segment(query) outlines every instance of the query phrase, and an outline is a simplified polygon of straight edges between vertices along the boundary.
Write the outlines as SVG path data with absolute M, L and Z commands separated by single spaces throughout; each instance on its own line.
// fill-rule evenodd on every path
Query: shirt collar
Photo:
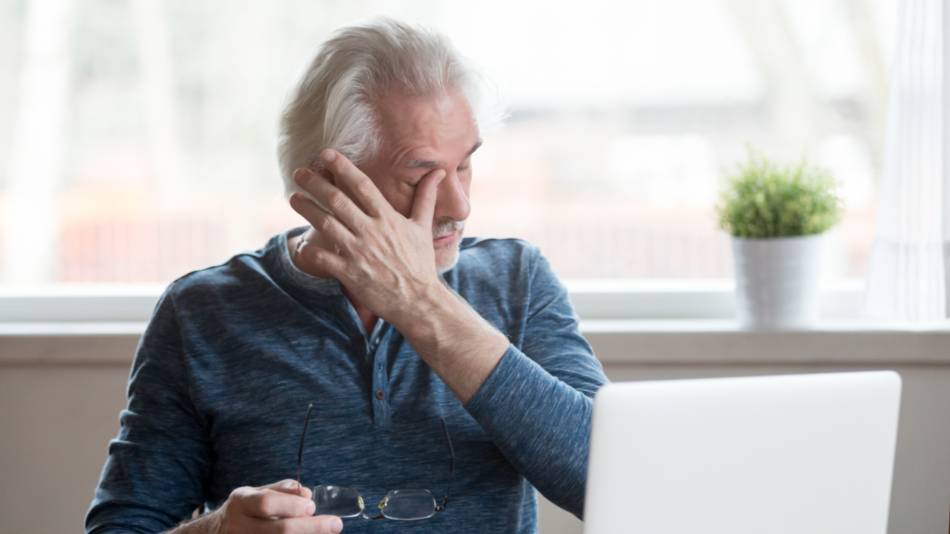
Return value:
M 310 227 L 302 226 L 277 234 L 271 241 L 268 248 L 274 248 L 271 252 L 275 253 L 277 268 L 280 276 L 287 285 L 306 294 L 317 294 L 329 296 L 343 296 L 342 287 L 339 281 L 333 278 L 326 278 L 316 277 L 301 270 L 296 266 L 291 258 L 288 246 L 288 240 L 305 232 Z

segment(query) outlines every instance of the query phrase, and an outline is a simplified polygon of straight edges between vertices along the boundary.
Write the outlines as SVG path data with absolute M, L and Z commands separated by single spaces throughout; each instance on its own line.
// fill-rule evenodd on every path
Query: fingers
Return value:
M 294 171 L 293 177 L 296 184 L 312 196 L 319 204 L 314 204 L 317 209 L 324 212 L 320 205 L 327 210 L 352 232 L 358 234 L 368 222 L 368 216 L 346 193 L 334 185 L 325 177 L 305 168 L 299 168 Z M 307 199 L 312 203 L 312 199 Z
M 343 531 L 343 527 L 342 520 L 336 516 L 324 515 L 309 517 L 292 518 L 281 520 L 283 530 L 278 531 L 281 532 L 307 534 L 337 534 Z
M 311 224 L 317 230 L 323 235 L 328 236 L 333 243 L 343 246 L 353 245 L 355 241 L 355 236 L 338 218 L 325 212 L 302 193 L 293 193 L 290 198 L 291 207 Z
M 268 489 L 301 496 L 308 499 L 312 499 L 312 491 L 305 486 L 298 484 L 297 480 L 289 479 L 284 480 L 263 486 L 258 489 Z
M 320 159 L 325 169 L 331 172 L 336 180 L 337 187 L 346 191 L 349 196 L 359 204 L 363 212 L 372 217 L 378 217 L 392 208 L 388 202 L 373 182 L 347 158 L 333 149 L 326 149 L 320 154 Z
M 420 224 L 431 226 L 434 214 L 437 197 L 437 189 L 440 183 L 446 174 L 444 170 L 438 169 L 426 175 L 420 183 L 414 195 L 411 219 Z
M 336 534 L 342 532 L 342 521 L 339 517 L 323 515 L 324 516 L 288 518 L 275 520 L 271 519 L 266 520 L 250 518 L 244 525 L 248 528 L 247 532 L 253 532 L 257 534 Z
M 299 254 L 308 262 L 326 272 L 342 282 L 346 279 L 347 271 L 347 264 L 345 259 L 333 251 L 328 250 L 315 243 L 308 242 L 307 246 L 301 248 Z M 311 490 L 303 488 L 308 492 Z
M 233 494 L 243 515 L 260 519 L 302 517 L 312 516 L 315 511 L 315 503 L 310 499 L 298 495 L 286 493 L 268 488 L 238 488 Z

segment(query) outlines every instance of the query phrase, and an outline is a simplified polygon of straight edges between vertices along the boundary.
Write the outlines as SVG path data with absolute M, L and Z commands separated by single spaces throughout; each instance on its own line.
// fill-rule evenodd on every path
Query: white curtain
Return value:
M 950 54 L 943 27 L 949 28 L 950 13 L 944 13 L 944 0 L 902 0 L 899 4 L 898 36 L 891 72 L 888 121 L 875 241 L 872 248 L 867 285 L 867 310 L 874 317 L 920 323 L 944 320 L 947 316 L 950 281 L 950 172 L 950 121 L 950 83 L 945 83 L 945 75 L 950 74 Z

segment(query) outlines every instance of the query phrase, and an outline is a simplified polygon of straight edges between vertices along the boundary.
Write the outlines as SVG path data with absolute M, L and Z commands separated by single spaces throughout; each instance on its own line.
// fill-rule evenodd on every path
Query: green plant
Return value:
M 735 174 L 728 177 L 729 185 L 721 194 L 717 208 L 720 227 L 734 237 L 756 239 L 812 235 L 824 232 L 840 220 L 841 212 L 841 202 L 836 193 L 836 183 L 828 172 L 823 169 L 809 165 L 804 160 L 796 165 L 782 165 L 771 161 L 761 155 L 750 154 L 748 160 L 740 164 Z

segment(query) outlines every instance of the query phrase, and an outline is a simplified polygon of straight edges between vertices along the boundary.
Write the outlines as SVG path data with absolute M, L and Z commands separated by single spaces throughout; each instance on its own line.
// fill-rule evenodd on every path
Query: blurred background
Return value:
M 751 147 L 789 162 L 805 157 L 831 170 L 840 183 L 847 214 L 833 235 L 833 279 L 863 279 L 872 236 L 883 140 L 889 59 L 896 23 L 896 0 L 595 0 L 565 4 L 536 0 L 481 0 L 477 2 L 340 0 L 263 2 L 210 0 L 0 0 L 0 287 L 77 283 L 165 283 L 187 272 L 262 246 L 272 234 L 304 223 L 285 203 L 275 155 L 277 117 L 297 77 L 333 29 L 382 14 L 441 29 L 484 73 L 510 116 L 503 128 L 484 133 L 486 143 L 474 159 L 473 208 L 467 235 L 517 236 L 538 244 L 562 277 L 573 279 L 719 279 L 732 277 L 728 237 L 718 230 L 713 207 L 722 181 Z
M 131 359 L 160 287 L 190 271 L 225 261 L 236 253 L 258 249 L 274 234 L 305 222 L 285 204 L 275 153 L 278 116 L 298 77 L 332 30 L 382 14 L 433 27 L 448 35 L 491 81 L 490 94 L 510 115 L 503 127 L 483 132 L 485 143 L 474 158 L 473 208 L 468 235 L 521 237 L 539 245 L 571 288 L 583 329 L 612 381 L 895 368 L 902 373 L 904 390 L 889 533 L 946 533 L 950 474 L 950 386 L 949 330 L 882 330 L 857 322 L 811 331 L 746 332 L 733 324 L 731 240 L 719 230 L 714 211 L 718 190 L 750 147 L 781 161 L 808 159 L 834 173 L 846 207 L 844 221 L 831 232 L 829 285 L 858 288 L 865 280 L 878 209 L 891 60 L 900 4 L 904 13 L 922 13 L 907 0 L 386 0 L 0 0 L 0 357 L 0 474 L 0 534 L 75 531 L 86 511 L 125 397 Z M 541 526 L 545 534 L 578 534 L 581 522 L 541 498 Z M 836 317 L 856 318 L 862 293 L 830 291 L 828 300 L 847 304 Z M 887 208 L 917 205 L 920 187 L 884 201 Z M 912 33 L 904 53 L 932 46 L 935 36 Z M 922 123 L 927 109 L 912 97 L 902 102 Z M 919 230 L 905 219 L 883 228 Z M 903 159 L 916 163 L 923 151 L 908 150 Z M 904 77 L 918 65 L 903 56 Z

